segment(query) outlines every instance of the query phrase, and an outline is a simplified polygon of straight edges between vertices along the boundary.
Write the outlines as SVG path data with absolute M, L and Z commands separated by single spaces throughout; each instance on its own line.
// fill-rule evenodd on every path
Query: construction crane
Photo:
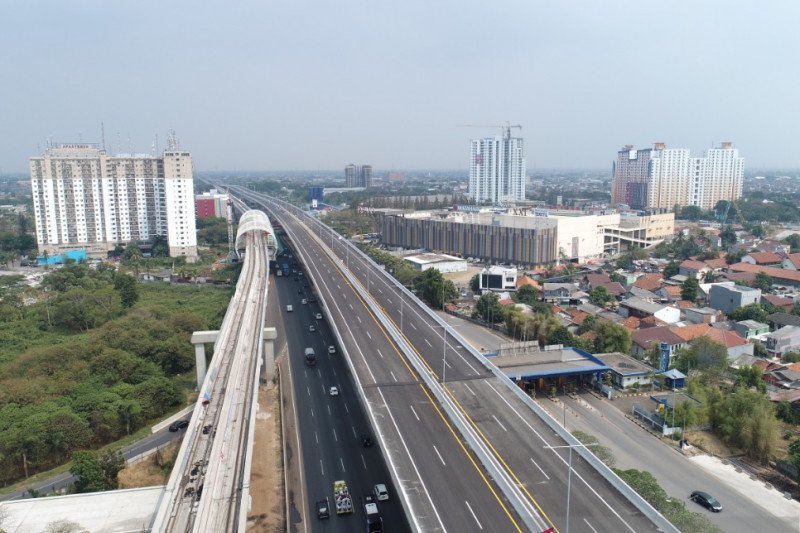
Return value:
M 514 128 L 522 129 L 522 126 L 518 124 L 512 124 L 508 121 L 505 122 L 507 123 L 499 125 L 495 124 L 493 125 L 476 125 L 472 124 L 458 125 L 458 127 L 468 127 L 491 128 L 500 128 L 503 132 L 503 137 L 508 141 L 511 137 L 511 129 Z

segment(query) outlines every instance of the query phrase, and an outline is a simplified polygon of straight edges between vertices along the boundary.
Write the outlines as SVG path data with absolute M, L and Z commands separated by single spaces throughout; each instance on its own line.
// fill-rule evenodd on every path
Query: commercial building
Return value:
M 606 254 L 615 254 L 630 247 L 647 247 L 660 243 L 674 232 L 674 214 L 669 213 L 646 216 L 623 216 L 616 212 L 551 211 L 538 209 L 531 212 L 515 209 L 499 212 L 488 208 L 473 212 L 451 211 L 417 211 L 413 212 L 379 211 L 378 215 L 384 244 L 411 249 L 423 249 L 494 262 L 536 266 L 562 262 L 584 263 L 600 259 Z
M 229 197 L 226 193 L 221 193 L 214 188 L 209 191 L 195 196 L 195 211 L 197 219 L 212 218 L 214 217 L 223 218 L 227 217 L 227 205 Z
M 372 186 L 372 165 L 362 165 L 348 164 L 345 168 L 345 175 L 346 187 L 349 188 L 359 187 L 368 188 Z
M 769 355 L 773 357 L 780 357 L 789 352 L 800 351 L 800 327 L 788 325 L 764 336 L 766 340 L 766 348 Z
M 159 156 L 124 154 L 111 156 L 94 144 L 60 144 L 49 148 L 42 155 L 30 158 L 30 172 L 37 240 L 40 253 L 53 253 L 76 248 L 86 249 L 90 255 L 104 255 L 118 244 L 140 241 L 149 241 L 158 236 L 167 237 L 171 256 L 185 256 L 191 260 L 197 257 L 192 159 L 189 152 L 171 149 Z
M 497 266 L 482 269 L 479 276 L 479 289 L 482 291 L 486 290 L 497 291 L 505 291 L 516 290 L 518 273 L 516 269 L 504 268 Z
M 404 260 L 412 265 L 418 270 L 422 271 L 433 268 L 442 273 L 458 272 L 462 272 L 466 271 L 468 267 L 466 261 L 457 257 L 444 254 L 427 253 L 423 254 L 416 254 L 403 257 Z
M 631 145 L 627 145 L 618 152 L 614 167 L 614 181 L 612 187 L 612 204 L 628 204 L 635 209 L 668 210 L 677 205 L 684 206 L 692 205 L 708 210 L 713 209 L 720 200 L 734 201 L 741 197 L 744 172 L 744 160 L 730 142 L 723 142 L 720 147 L 707 150 L 704 157 L 691 157 L 689 149 L 668 149 L 664 143 L 656 143 L 652 149 L 637 150 Z
M 526 162 L 523 139 L 511 137 L 509 128 L 504 128 L 504 135 L 471 140 L 469 183 L 469 194 L 477 203 L 488 202 L 495 204 L 525 200 Z

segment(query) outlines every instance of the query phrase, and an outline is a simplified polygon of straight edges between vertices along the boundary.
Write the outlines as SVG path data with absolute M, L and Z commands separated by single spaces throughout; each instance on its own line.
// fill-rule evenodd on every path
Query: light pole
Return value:
M 569 533 L 570 529 L 569 523 L 570 513 L 571 482 L 572 462 L 572 449 L 575 448 L 593 446 L 599 446 L 599 444 L 584 444 L 580 443 L 575 445 L 546 446 L 543 448 L 554 450 L 556 449 L 569 448 L 568 471 L 568 477 L 566 501 L 566 516 L 565 533 Z

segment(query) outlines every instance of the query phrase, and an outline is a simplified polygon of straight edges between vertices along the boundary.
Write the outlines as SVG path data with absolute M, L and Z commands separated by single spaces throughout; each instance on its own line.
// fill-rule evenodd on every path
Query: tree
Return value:
M 800 233 L 794 233 L 782 241 L 789 244 L 791 248 L 791 253 L 795 253 L 800 252 Z
M 426 270 L 415 280 L 414 285 L 419 295 L 431 306 L 437 308 L 442 308 L 445 302 L 451 301 L 457 297 L 458 292 L 454 284 L 449 280 L 445 280 L 441 272 L 435 268 L 431 268 Z
M 487 322 L 498 322 L 504 319 L 504 312 L 503 308 L 499 303 L 499 296 L 495 293 L 489 292 L 480 296 L 475 307 L 475 314 Z
M 697 280 L 694 276 L 689 276 L 681 285 L 681 296 L 683 300 L 687 300 L 692 302 L 696 301 L 698 296 L 699 290 L 699 284 Z
M 607 320 L 598 320 L 592 330 L 595 334 L 594 345 L 594 351 L 597 353 L 603 353 L 616 352 L 627 353 L 630 349 L 631 343 L 631 339 L 627 329 L 620 325 Z
M 708 215 L 703 209 L 698 206 L 691 205 L 682 207 L 677 211 L 675 217 L 676 219 L 689 220 L 696 221 L 707 217 Z
M 479 274 L 476 274 L 470 279 L 469 284 L 470 290 L 474 293 L 478 292 L 480 288 L 479 285 L 480 281 L 479 278 Z
M 768 323 L 768 314 L 760 304 L 756 303 L 752 303 L 745 306 L 736 308 L 730 313 L 729 318 L 734 321 L 753 320 L 763 323 Z
M 123 255 L 123 260 L 131 262 L 141 259 L 142 255 L 141 249 L 139 247 L 135 242 L 132 242 L 127 245 L 124 250 Z
M 759 288 L 763 291 L 768 291 L 771 287 L 773 283 L 773 278 L 767 274 L 763 272 L 758 272 L 755 277 L 754 286 L 755 288 Z
M 152 240 L 152 257 L 170 257 L 168 241 L 166 237 L 161 235 L 155 235 Z M 226 236 L 225 240 L 227 241 L 227 220 L 226 223 Z
M 679 263 L 676 261 L 670 261 L 665 267 L 663 271 L 663 278 L 668 279 L 678 274 L 679 272 Z
M 800 437 L 791 443 L 788 448 L 788 459 L 791 464 L 796 468 L 800 475 Z
M 136 280 L 130 275 L 122 273 L 116 273 L 114 276 L 114 289 L 118 292 L 123 308 L 131 308 L 139 299 L 138 285 Z
M 96 492 L 105 490 L 104 474 L 102 466 L 96 454 L 90 451 L 76 451 L 72 457 L 72 465 L 70 469 L 70 473 L 78 478 L 75 483 L 77 493 Z
M 728 265 L 737 263 L 741 262 L 742 257 L 747 253 L 743 250 L 732 250 L 725 255 L 725 260 Z
M 558 326 L 551 331 L 548 336 L 546 342 L 547 345 L 555 345 L 560 344 L 564 346 L 575 346 L 575 338 L 567 328 L 563 326 Z
M 605 286 L 600 285 L 592 289 L 589 296 L 590 302 L 598 306 L 605 306 L 613 298 Z
M 116 490 L 118 487 L 118 474 L 125 466 L 126 462 L 121 452 L 118 450 L 116 451 L 109 451 L 104 453 L 99 457 L 99 461 L 103 474 L 104 490 Z
M 792 352 L 794 351 L 785 353 L 781 359 L 783 363 L 793 363 L 800 362 L 800 353 L 798 352 Z
M 523 303 L 529 305 L 533 305 L 538 302 L 538 292 L 534 286 L 528 285 L 524 285 L 519 288 L 513 296 L 514 301 L 518 303 Z
M 719 234 L 720 241 L 723 248 L 727 248 L 737 243 L 737 238 L 736 234 L 731 225 L 727 225 Z
M 761 392 L 766 392 L 766 385 L 763 379 L 763 373 L 761 369 L 756 366 L 744 366 L 736 370 L 736 380 L 734 385 L 735 387 L 754 388 Z
M 706 336 L 702 336 L 691 341 L 688 348 L 680 349 L 676 353 L 674 366 L 682 372 L 687 373 L 691 370 L 695 370 L 707 372 L 711 375 L 718 375 L 727 368 L 727 348 L 722 344 L 717 342 Z

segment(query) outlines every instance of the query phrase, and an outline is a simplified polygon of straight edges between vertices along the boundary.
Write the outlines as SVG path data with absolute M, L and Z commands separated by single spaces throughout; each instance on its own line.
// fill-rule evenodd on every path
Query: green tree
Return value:
M 130 275 L 122 273 L 116 273 L 114 276 L 114 288 L 119 294 L 121 303 L 124 308 L 131 308 L 138 301 L 139 297 L 138 285 L 136 280 Z
M 452 281 L 445 279 L 440 271 L 433 268 L 425 270 L 416 280 L 414 284 L 418 294 L 431 306 L 437 308 L 442 308 L 445 302 L 451 301 L 458 296 L 458 292 Z
M 758 272 L 755 277 L 754 283 L 754 287 L 762 290 L 763 291 L 768 291 L 772 286 L 773 282 L 773 278 L 767 274 L 763 272 Z
M 758 391 L 763 393 L 766 392 L 766 385 L 763 379 L 763 373 L 761 369 L 756 366 L 743 366 L 736 370 L 736 380 L 734 386 L 748 388 L 755 387 Z
M 598 306 L 604 306 L 613 299 L 612 295 L 609 292 L 606 287 L 602 286 L 597 286 L 592 289 L 589 296 L 590 302 Z
M 134 242 L 130 242 L 125 248 L 122 256 L 125 261 L 131 262 L 142 258 L 142 253 L 140 247 Z
M 571 346 L 575 346 L 575 338 L 571 332 L 564 326 L 559 326 L 550 331 L 545 344 L 552 345 L 560 344 L 566 347 Z
M 480 296 L 476 303 L 475 310 L 475 315 L 487 322 L 500 322 L 501 320 L 505 320 L 504 309 L 499 303 L 499 297 L 496 293 L 488 292 Z
M 72 454 L 72 465 L 70 469 L 70 473 L 78 478 L 75 483 L 76 492 L 81 493 L 104 491 L 105 487 L 105 481 L 103 469 L 99 459 L 95 453 L 90 451 L 78 451 Z
M 626 353 L 630 350 L 631 340 L 628 330 L 623 327 L 608 320 L 598 320 L 592 330 L 595 334 L 594 345 L 594 352 L 601 353 L 617 352 Z
M 754 320 L 763 323 L 768 323 L 768 314 L 760 304 L 756 303 L 752 303 L 742 307 L 739 307 L 732 311 L 729 316 L 731 320 L 737 321 L 748 320 Z
M 106 288 L 92 290 L 73 288 L 55 298 L 53 306 L 53 325 L 72 331 L 86 331 L 101 325 L 119 315 L 122 308 L 119 295 L 112 289 Z
M 719 236 L 722 248 L 727 248 L 734 245 L 738 241 L 736 234 L 731 225 L 727 225 L 720 233 Z
M 108 451 L 99 456 L 99 461 L 103 474 L 104 490 L 116 490 L 118 487 L 118 474 L 125 466 L 125 460 L 121 452 L 117 450 L 118 451 Z
M 534 286 L 528 285 L 523 285 L 513 294 L 513 298 L 515 302 L 519 303 L 523 303 L 529 305 L 535 305 L 538 301 L 538 292 Z
M 796 468 L 798 473 L 800 473 L 800 438 L 797 438 L 789 445 L 788 450 L 788 461 Z
M 665 267 L 663 271 L 663 278 L 668 279 L 678 274 L 679 272 L 679 263 L 676 261 L 670 261 Z
M 789 244 L 791 248 L 791 253 L 795 253 L 800 252 L 800 233 L 794 233 L 782 241 Z
M 470 289 L 473 293 L 477 293 L 480 289 L 479 284 L 480 283 L 479 274 L 476 274 L 470 279 L 469 284 Z
M 571 433 L 582 444 L 586 446 L 594 455 L 610 468 L 614 467 L 616 463 L 616 460 L 611 450 L 606 446 L 600 444 L 598 439 L 593 435 L 580 431 L 576 430 Z
M 793 352 L 789 352 L 785 353 L 781 359 L 783 363 L 793 363 L 800 362 L 800 352 L 796 352 L 792 351 Z
M 675 362 L 674 366 L 682 372 L 687 373 L 691 370 L 695 370 L 707 372 L 711 375 L 718 375 L 727 368 L 727 348 L 722 344 L 706 336 L 702 336 L 691 341 L 688 348 L 678 350 L 675 358 Z
M 166 237 L 161 235 L 155 235 L 152 240 L 152 257 L 170 257 L 168 241 Z M 226 242 L 227 240 L 227 227 L 226 229 Z
M 741 262 L 742 256 L 746 255 L 746 251 L 742 250 L 732 250 L 726 254 L 725 259 L 726 263 L 729 265 Z
M 689 276 L 681 285 L 681 296 L 683 300 L 687 300 L 692 302 L 696 301 L 698 296 L 699 290 L 699 284 L 697 280 L 694 276 Z

